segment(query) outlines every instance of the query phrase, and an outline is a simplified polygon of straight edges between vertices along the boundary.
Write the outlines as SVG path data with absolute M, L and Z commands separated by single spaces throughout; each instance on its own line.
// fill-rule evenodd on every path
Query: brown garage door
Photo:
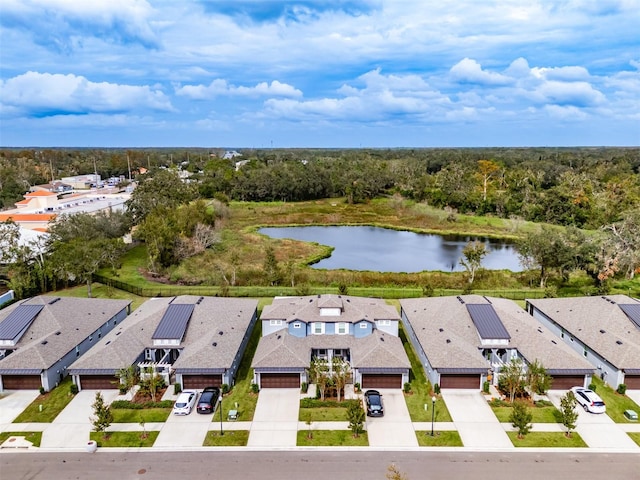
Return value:
M 3 388 L 7 390 L 38 390 L 42 386 L 41 379 L 40 375 L 3 375 L 2 378 Z
M 362 374 L 362 389 L 371 388 L 402 388 L 402 374 Z
M 635 390 L 640 389 L 640 375 L 625 375 L 625 378 L 624 382 L 627 387 L 627 389 L 630 389 Z
M 81 389 L 101 390 L 106 389 L 115 389 L 119 388 L 119 384 L 117 379 L 116 379 L 115 375 L 80 375 L 80 383 Z
M 552 378 L 553 379 L 551 384 L 550 389 L 555 390 L 567 390 L 575 386 L 584 386 L 584 376 L 571 376 L 553 375 Z
M 480 389 L 480 375 L 476 374 L 458 374 L 460 375 L 451 374 L 444 375 L 444 373 L 440 378 L 440 388 L 474 389 Z
M 222 375 L 183 375 L 182 380 L 184 389 L 203 389 L 209 386 L 221 387 L 222 383 Z
M 296 373 L 262 373 L 260 376 L 260 383 L 261 388 L 300 388 L 300 374 Z

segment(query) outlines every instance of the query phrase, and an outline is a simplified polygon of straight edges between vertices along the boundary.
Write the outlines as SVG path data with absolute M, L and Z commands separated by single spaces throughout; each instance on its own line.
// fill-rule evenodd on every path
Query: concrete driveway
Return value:
M 213 414 L 198 414 L 195 407 L 189 415 L 175 415 L 171 413 L 166 421 L 163 425 L 153 447 L 202 447 L 206 435 L 211 426 L 212 420 L 219 413 L 217 409 Z
M 366 422 L 366 429 L 368 433 L 369 446 L 374 447 L 417 447 L 418 444 L 415 432 L 402 391 L 395 389 L 378 389 L 382 395 L 384 408 L 384 417 L 367 417 Z M 362 405 L 366 410 L 366 406 Z
M 440 392 L 445 401 L 454 423 L 465 447 L 488 449 L 510 449 L 514 448 L 512 443 L 483 396 L 478 390 L 456 389 L 444 389 Z
M 73 449 L 84 448 L 89 440 L 89 434 L 92 430 L 91 420 L 90 419 L 93 415 L 93 409 L 91 405 L 94 403 L 97 390 L 81 390 L 72 400 L 43 432 L 41 444 L 41 448 L 71 448 Z M 103 398 L 107 404 L 112 402 L 119 394 L 117 389 L 101 391 Z
M 300 390 L 296 388 L 267 388 L 260 391 L 248 441 L 248 447 L 288 447 L 295 446 L 297 442 L 298 421 L 300 400 Z
M 6 391 L 0 399 L 0 431 L 12 431 L 6 428 L 6 424 L 10 424 L 29 405 L 39 396 L 39 390 L 15 390 L 15 391 Z
M 592 448 L 623 450 L 640 451 L 640 447 L 629 437 L 623 429 L 619 426 L 606 414 L 594 414 L 586 412 L 579 404 L 576 409 L 578 413 L 578 417 L 576 430 L 588 446 Z M 547 394 L 550 401 L 560 410 L 560 399 L 568 392 L 564 390 L 551 390 Z
M 640 390 L 626 390 L 626 395 L 633 400 L 636 405 L 638 405 L 637 413 L 640 415 Z

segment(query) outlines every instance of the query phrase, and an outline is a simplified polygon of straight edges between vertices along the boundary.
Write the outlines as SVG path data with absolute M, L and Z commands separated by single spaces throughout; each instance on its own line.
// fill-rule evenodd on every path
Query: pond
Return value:
M 475 240 L 483 241 L 489 252 L 481 262 L 484 269 L 522 271 L 517 252 L 513 244 L 507 242 L 484 238 L 465 236 L 448 236 L 432 234 L 424 234 L 367 226 L 306 226 L 304 227 L 271 227 L 259 229 L 259 233 L 275 238 L 287 238 L 331 246 L 335 249 L 330 257 L 311 266 L 318 269 L 342 269 L 362 271 L 397 272 L 443 271 L 447 272 L 464 271 L 459 261 L 463 257 L 462 250 L 468 242 Z

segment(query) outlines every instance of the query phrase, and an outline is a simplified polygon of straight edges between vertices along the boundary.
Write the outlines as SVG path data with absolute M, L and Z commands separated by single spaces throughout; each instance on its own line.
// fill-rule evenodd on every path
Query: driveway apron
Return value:
M 383 399 L 384 411 L 384 417 L 367 417 L 366 426 L 370 447 L 417 447 L 418 443 L 405 400 L 402 392 L 396 389 L 379 389 Z
M 575 430 L 582 438 L 589 447 L 607 449 L 640 451 L 640 447 L 630 438 L 622 428 L 618 425 L 606 414 L 594 414 L 586 412 L 579 404 L 576 408 L 578 415 L 577 425 Z M 563 390 L 550 390 L 547 395 L 551 402 L 560 410 L 560 398 L 567 393 Z
M 456 389 L 443 389 L 441 392 L 457 430 L 465 447 L 488 449 L 510 449 L 514 448 L 504 429 L 480 392 L 476 390 Z
M 92 430 L 91 420 L 90 419 L 93 415 L 93 409 L 91 405 L 94 403 L 97 390 L 84 390 L 76 394 L 72 400 L 43 432 L 41 443 L 41 447 L 46 448 L 85 448 L 89 439 L 89 434 Z M 117 389 L 101 391 L 103 398 L 107 404 L 111 403 L 119 394 Z
M 260 391 L 249 436 L 248 447 L 289 447 L 296 446 L 297 440 L 298 421 L 300 400 L 300 389 L 268 388 Z
M 162 427 L 153 447 L 165 448 L 170 447 L 201 447 L 214 418 L 216 413 L 220 414 L 217 409 L 213 414 L 199 414 L 194 410 L 188 415 L 182 416 L 171 413 L 169 417 Z
M 10 425 L 20 413 L 39 396 L 39 390 L 16 390 L 6 393 L 4 397 L 0 399 L 0 431 L 10 431 Z

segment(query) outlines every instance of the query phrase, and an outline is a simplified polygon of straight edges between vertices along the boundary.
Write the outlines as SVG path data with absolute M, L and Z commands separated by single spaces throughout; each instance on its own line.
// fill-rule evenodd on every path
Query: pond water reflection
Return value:
M 463 247 L 470 241 L 478 239 L 485 243 L 489 252 L 481 262 L 484 269 L 522 271 L 516 249 L 512 244 L 491 239 L 461 236 L 448 236 L 425 234 L 367 226 L 306 226 L 304 227 L 275 227 L 261 228 L 259 232 L 273 238 L 288 238 L 332 246 L 334 250 L 331 256 L 313 265 L 316 269 L 343 269 L 364 271 L 395 272 L 444 271 L 448 272 L 465 270 L 460 264 Z

